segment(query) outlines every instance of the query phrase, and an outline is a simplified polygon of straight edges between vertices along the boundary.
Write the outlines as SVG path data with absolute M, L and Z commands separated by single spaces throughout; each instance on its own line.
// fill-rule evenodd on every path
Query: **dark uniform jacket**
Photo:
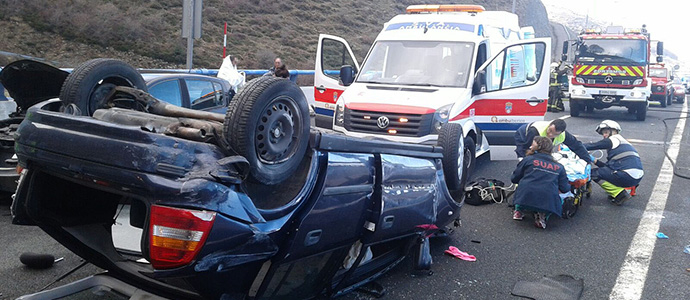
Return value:
M 518 164 L 511 177 L 511 181 L 519 184 L 514 195 L 514 204 L 526 206 L 554 213 L 559 216 L 562 214 L 562 202 L 559 195 L 559 191 L 563 193 L 570 191 L 570 186 L 563 166 L 555 161 L 550 154 L 536 153 L 526 157 Z

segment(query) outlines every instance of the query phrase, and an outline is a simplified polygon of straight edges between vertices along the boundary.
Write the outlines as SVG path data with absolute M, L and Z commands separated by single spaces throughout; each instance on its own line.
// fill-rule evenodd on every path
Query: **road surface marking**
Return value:
M 568 118 L 571 116 L 569 115 L 565 115 L 558 118 L 559 119 L 563 120 Z
M 657 237 L 656 236 L 662 219 L 673 177 L 673 170 L 669 159 L 665 157 L 649 200 L 620 270 L 609 299 L 632 299 L 637 300 L 641 298 Z M 679 152 L 679 146 L 685 125 L 685 119 L 679 119 L 668 149 L 669 156 L 675 161 Z M 687 101 L 683 106 L 681 117 L 687 117 Z

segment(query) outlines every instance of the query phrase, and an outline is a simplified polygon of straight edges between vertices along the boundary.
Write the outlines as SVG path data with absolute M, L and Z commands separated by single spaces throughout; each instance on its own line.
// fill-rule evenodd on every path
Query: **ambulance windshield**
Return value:
M 647 50 L 646 41 L 642 39 L 584 39 L 579 48 L 579 55 L 576 56 L 579 63 L 604 63 L 608 62 L 613 63 L 625 63 L 639 65 L 647 63 Z
M 462 42 L 415 41 L 378 41 L 373 47 L 358 77 L 356 82 L 422 86 L 432 86 L 465 88 L 468 81 L 470 66 L 473 60 L 474 43 Z

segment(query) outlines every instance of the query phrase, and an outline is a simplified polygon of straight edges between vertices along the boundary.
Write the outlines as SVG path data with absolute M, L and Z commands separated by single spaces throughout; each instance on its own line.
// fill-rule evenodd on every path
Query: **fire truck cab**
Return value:
M 412 5 L 407 8 L 407 13 L 395 16 L 384 25 L 360 67 L 345 39 L 329 35 L 320 35 L 316 59 L 315 76 L 315 94 L 317 119 L 332 118 L 332 129 L 349 136 L 442 146 L 444 153 L 444 170 L 448 187 L 452 190 L 461 190 L 474 165 L 476 157 L 491 150 L 491 159 L 515 159 L 514 131 L 523 124 L 544 119 L 549 81 L 550 39 L 536 39 L 532 27 L 519 27 L 517 15 L 502 11 L 487 11 L 480 5 Z
M 617 26 L 611 26 L 603 33 L 599 30 L 589 29 L 582 32 L 576 41 L 564 41 L 563 60 L 567 58 L 568 45 L 573 45 L 574 53 L 573 72 L 570 82 L 570 116 L 577 117 L 583 111 L 591 112 L 595 109 L 603 109 L 613 106 L 623 106 L 636 115 L 637 120 L 645 120 L 649 99 L 652 94 L 651 86 L 652 82 L 648 79 L 651 51 L 651 42 L 649 34 L 644 26 L 640 29 L 627 29 Z M 660 62 L 663 51 L 663 45 L 660 41 L 657 45 L 657 61 Z
M 650 100 L 654 101 L 658 101 L 661 105 L 661 107 L 665 107 L 668 105 L 672 104 L 673 97 L 672 88 L 673 77 L 670 72 L 668 68 L 667 69 L 663 63 L 657 64 L 650 65 L 649 72 L 649 77 L 652 83 Z

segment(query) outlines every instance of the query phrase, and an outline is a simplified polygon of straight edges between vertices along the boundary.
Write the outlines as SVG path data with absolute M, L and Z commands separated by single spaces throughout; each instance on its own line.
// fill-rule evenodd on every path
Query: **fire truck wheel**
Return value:
M 281 78 L 263 76 L 248 82 L 232 100 L 228 107 L 223 126 L 223 135 L 233 151 L 243 156 L 250 162 L 250 179 L 266 185 L 275 185 L 290 177 L 298 167 L 307 150 L 310 126 L 309 110 L 305 96 L 299 87 L 289 80 Z
M 63 103 L 63 111 L 77 115 L 86 115 L 91 116 L 96 109 L 106 107 L 105 98 L 114 87 L 119 86 L 125 86 L 147 91 L 146 83 L 138 71 L 128 64 L 122 61 L 114 59 L 98 58 L 86 62 L 75 69 L 67 77 L 61 89 L 59 97 Z
M 571 117 L 577 117 L 579 116 L 582 109 L 582 107 L 580 103 L 571 99 L 569 102 L 570 114 Z
M 586 112 L 591 113 L 593 113 L 595 109 L 596 108 L 592 105 L 588 105 L 584 106 L 586 107 Z
M 452 191 L 463 191 L 469 175 L 473 170 L 475 163 L 475 141 L 470 137 L 463 137 L 463 130 L 461 124 L 451 123 L 446 123 L 441 127 L 437 144 L 443 148 L 443 168 L 448 189 Z
M 646 118 L 647 108 L 647 104 L 646 102 L 639 105 L 636 110 L 636 119 L 639 121 L 644 121 Z

